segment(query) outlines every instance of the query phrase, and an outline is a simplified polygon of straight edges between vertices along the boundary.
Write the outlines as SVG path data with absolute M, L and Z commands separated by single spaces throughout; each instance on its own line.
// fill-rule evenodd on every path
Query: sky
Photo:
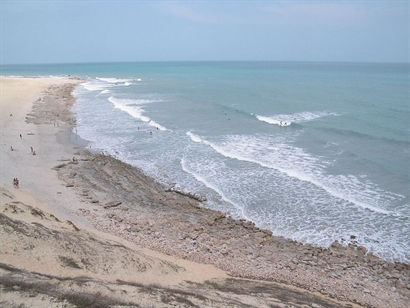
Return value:
M 259 61 L 336 61 L 359 62 L 409 62 L 409 0 L 358 0 L 354 1 L 332 0 L 254 1 L 238 0 L 190 1 L 66 0 L 0 0 L 0 64 L 56 63 L 151 61 L 238 61 L 242 60 Z

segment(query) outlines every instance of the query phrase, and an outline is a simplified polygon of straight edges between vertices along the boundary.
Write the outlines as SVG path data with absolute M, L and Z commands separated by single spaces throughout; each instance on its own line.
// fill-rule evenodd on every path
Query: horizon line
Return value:
M 233 62 L 265 62 L 288 63 L 344 63 L 357 64 L 361 63 L 366 64 L 410 64 L 409 60 L 408 62 L 395 61 L 361 61 L 331 60 L 270 60 L 133 60 L 129 61 L 108 61 L 74 62 L 56 62 L 42 63 L 38 62 L 34 63 L 6 63 L 8 64 L 1 63 L 0 66 L 23 66 L 28 65 L 65 65 L 70 64 L 74 65 L 89 64 L 114 64 L 137 63 L 198 63 L 202 62 L 203 63 Z

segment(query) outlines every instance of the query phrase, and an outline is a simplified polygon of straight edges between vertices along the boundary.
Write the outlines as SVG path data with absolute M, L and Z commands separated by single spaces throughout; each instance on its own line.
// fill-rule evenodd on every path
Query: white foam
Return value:
M 188 167 L 185 161 L 185 158 L 182 158 L 180 161 L 181 166 L 183 171 L 193 176 L 196 180 L 200 182 L 210 189 L 214 191 L 221 196 L 221 199 L 226 202 L 231 204 L 241 212 L 243 218 L 248 219 L 244 212 L 244 208 L 240 206 L 236 203 L 230 199 L 215 185 L 214 185 L 210 182 L 204 177 L 188 168 Z M 196 135 L 190 134 L 194 136 Z
M 197 143 L 205 142 L 199 137 L 200 136 L 194 134 L 190 131 L 189 130 L 186 134 L 191 138 L 191 140 Z
M 104 82 L 116 84 L 121 83 L 128 83 L 132 81 L 134 79 L 126 79 L 116 78 L 96 77 L 96 79 Z
M 80 85 L 84 88 L 89 91 L 102 91 L 106 89 L 107 88 L 111 87 L 113 85 L 106 84 L 99 82 L 93 81 L 89 81 L 84 83 L 83 83 Z
M 108 99 L 109 101 L 115 105 L 115 104 L 128 105 L 140 105 L 149 104 L 154 102 L 158 102 L 160 100 L 153 101 L 155 100 L 143 99 L 131 99 L 117 98 L 113 96 L 110 96 Z
M 142 121 L 149 125 L 159 129 L 160 130 L 165 131 L 168 129 L 154 121 L 147 116 L 143 115 L 144 111 L 141 107 L 137 106 L 153 102 L 148 100 L 128 99 L 120 99 L 110 96 L 108 99 L 114 106 L 116 108 L 127 113 L 133 117 Z
M 292 123 L 299 123 L 306 122 L 320 118 L 328 116 L 337 116 L 337 113 L 328 112 L 324 111 L 318 112 L 303 112 L 291 114 L 279 114 L 271 116 L 254 115 L 258 120 L 274 125 L 284 126 L 288 126 Z
M 318 159 L 298 148 L 281 142 L 281 140 L 258 139 L 254 137 L 246 136 L 229 136 L 228 141 L 221 144 L 210 142 L 189 131 L 187 134 L 193 142 L 205 144 L 209 146 L 217 152 L 225 157 L 257 164 L 265 168 L 271 168 L 298 180 L 308 182 L 322 189 L 332 196 L 339 199 L 344 200 L 361 208 L 366 209 L 382 214 L 396 216 L 401 216 L 397 214 L 374 205 L 378 203 L 383 204 L 397 197 L 397 195 L 380 190 L 374 183 L 360 181 L 357 177 L 350 175 L 338 175 L 334 176 L 325 174 L 325 168 L 326 162 L 322 162 Z

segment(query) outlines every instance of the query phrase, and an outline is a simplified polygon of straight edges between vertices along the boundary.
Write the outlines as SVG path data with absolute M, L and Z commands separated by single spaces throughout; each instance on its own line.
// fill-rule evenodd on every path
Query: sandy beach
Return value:
M 82 81 L 77 78 L 18 78 L 0 77 L 0 256 L 0 307 L 18 307 L 21 303 L 28 307 L 105 307 L 112 306 L 153 307 L 384 307 L 406 307 L 410 298 L 410 265 L 401 263 L 390 263 L 375 256 L 356 244 L 353 238 L 348 248 L 336 242 L 328 249 L 296 242 L 257 228 L 253 223 L 243 220 L 235 220 L 223 213 L 204 208 L 194 194 L 187 195 L 160 184 L 143 174 L 140 170 L 103 153 L 91 152 L 74 142 L 75 115 L 70 111 L 74 101 L 71 90 Z M 13 187 L 13 178 L 19 178 L 19 188 Z

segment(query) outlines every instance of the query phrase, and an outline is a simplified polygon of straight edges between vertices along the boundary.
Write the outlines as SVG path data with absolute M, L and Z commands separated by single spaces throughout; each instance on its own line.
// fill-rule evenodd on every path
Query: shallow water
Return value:
M 409 64 L 295 63 L 255 62 L 183 63 L 168 63 L 95 64 L 25 67 L 3 67 L 2 71 L 11 74 L 75 74 L 87 78 L 87 82 L 76 89 L 77 104 L 74 109 L 78 119 L 78 134 L 100 148 L 140 168 L 162 182 L 207 196 L 207 207 L 228 211 L 232 216 L 247 218 L 279 235 L 328 247 L 335 240 L 349 239 L 351 235 L 357 235 L 359 243 L 386 259 L 409 262 L 409 158 L 410 154 L 409 99 Z

